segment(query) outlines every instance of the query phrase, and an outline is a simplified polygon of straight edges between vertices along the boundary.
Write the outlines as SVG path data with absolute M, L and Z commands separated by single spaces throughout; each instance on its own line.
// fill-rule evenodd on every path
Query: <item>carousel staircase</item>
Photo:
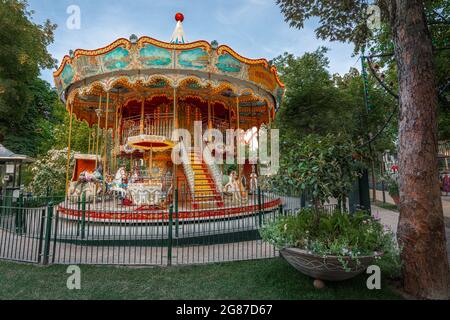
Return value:
M 202 160 L 200 160 L 199 152 L 193 150 L 189 152 L 189 157 L 190 163 L 194 173 L 194 184 L 193 205 L 194 209 L 204 209 L 216 207 L 224 207 L 224 203 L 222 197 L 220 193 L 217 189 L 215 182 L 212 176 L 209 171 L 207 164 Z

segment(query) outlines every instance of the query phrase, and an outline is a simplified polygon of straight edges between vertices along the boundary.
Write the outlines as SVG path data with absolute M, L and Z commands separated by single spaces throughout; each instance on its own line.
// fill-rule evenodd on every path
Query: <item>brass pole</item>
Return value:
M 89 127 L 88 130 L 88 138 L 89 136 L 88 141 L 88 153 L 90 156 L 91 146 L 91 131 Z
M 117 156 L 117 151 L 118 131 L 118 117 L 119 109 L 118 102 L 116 102 L 115 107 L 115 124 L 113 132 L 114 137 L 113 148 L 113 161 L 112 166 L 113 172 L 116 168 Z
M 178 120 L 177 101 L 177 91 L 176 87 L 174 87 L 173 94 L 173 112 L 174 122 L 173 126 L 174 130 L 178 129 Z M 177 166 L 174 162 L 173 167 L 173 180 L 172 184 L 173 200 L 174 202 L 175 200 L 174 192 L 178 189 L 177 182 Z M 176 205 L 175 202 L 174 205 Z
M 233 128 L 232 127 L 232 114 L 231 105 L 229 105 L 229 129 Z
M 71 144 L 72 127 L 73 113 L 73 102 L 70 106 L 70 114 L 69 127 L 68 146 L 67 156 L 66 173 L 66 195 L 68 195 L 69 183 L 69 172 L 70 164 Z
M 141 111 L 140 128 L 140 133 L 141 135 L 144 134 L 144 122 L 145 106 L 145 97 L 142 98 Z
M 241 165 L 239 164 L 240 154 L 240 145 L 239 147 L 240 141 L 240 106 L 239 97 L 237 94 L 236 98 L 236 102 L 237 118 L 237 163 L 238 172 L 239 184 L 240 186 L 241 176 Z
M 211 106 L 210 97 L 208 100 L 208 127 L 209 131 L 208 140 L 210 143 L 212 140 L 211 132 L 213 124 L 212 126 L 211 108 Z
M 109 91 L 107 92 L 106 101 L 106 107 L 105 122 L 105 126 L 104 133 L 105 131 L 104 144 L 104 156 L 103 175 L 103 193 L 105 193 L 105 182 L 107 170 L 107 148 L 108 134 L 108 130 L 109 110 Z
M 102 118 L 98 115 L 97 131 L 96 144 L 96 152 L 95 156 L 96 156 L 95 165 L 96 169 L 98 166 L 98 158 L 99 146 L 100 128 L 100 118 Z M 99 102 L 99 106 L 98 110 L 101 110 L 102 104 L 102 96 L 100 93 Z

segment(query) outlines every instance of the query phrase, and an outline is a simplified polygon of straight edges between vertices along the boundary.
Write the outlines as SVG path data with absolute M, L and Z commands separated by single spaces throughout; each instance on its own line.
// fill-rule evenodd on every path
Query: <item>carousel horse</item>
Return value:
M 258 186 L 258 177 L 256 173 L 254 172 L 253 171 L 250 175 L 250 184 L 249 189 L 250 193 L 255 194 L 257 192 Z
M 232 171 L 229 176 L 229 180 L 227 184 L 225 185 L 224 190 L 225 193 L 232 196 L 232 200 L 237 202 L 240 203 L 242 199 L 241 187 L 237 177 L 237 173 L 234 171 Z
M 112 193 L 117 193 L 121 199 L 125 199 L 127 191 L 126 190 L 128 185 L 128 181 L 127 174 L 125 168 L 126 167 L 120 167 L 116 174 L 114 180 L 113 178 L 112 182 L 110 186 L 110 189 Z
M 86 171 L 81 172 L 77 180 L 77 181 L 71 183 L 69 190 L 69 196 L 74 197 L 80 197 L 84 193 L 87 199 L 93 198 L 101 192 L 101 184 L 103 180 L 102 173 L 102 167 L 103 166 L 99 165 L 96 170 L 92 173 L 86 170 Z
M 138 183 L 142 181 L 142 176 L 139 167 L 136 166 L 134 169 L 130 179 L 131 184 L 132 183 Z

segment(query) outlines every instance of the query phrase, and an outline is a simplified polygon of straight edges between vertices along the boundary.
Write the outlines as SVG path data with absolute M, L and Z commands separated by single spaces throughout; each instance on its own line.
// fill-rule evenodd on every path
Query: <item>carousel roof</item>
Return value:
M 134 35 L 127 39 L 121 38 L 107 46 L 96 50 L 85 50 L 79 49 L 64 57 L 60 67 L 54 73 L 54 80 L 61 99 L 69 104 L 76 99 L 78 104 L 85 110 L 95 109 L 94 97 L 100 96 L 100 100 L 105 98 L 104 91 L 117 95 L 135 91 L 136 86 L 148 91 L 153 90 L 155 95 L 160 94 L 164 91 L 183 86 L 185 90 L 193 94 L 203 88 L 211 88 L 213 92 L 219 92 L 221 96 L 227 97 L 250 95 L 258 98 L 252 100 L 265 101 L 273 113 L 279 108 L 284 92 L 284 86 L 278 77 L 276 68 L 270 65 L 266 59 L 251 59 L 243 57 L 226 45 L 218 45 L 217 42 L 198 41 L 187 43 L 184 33 L 182 23 L 185 17 L 181 14 L 176 14 L 177 24 L 172 36 L 170 43 L 161 41 L 148 37 L 138 38 Z

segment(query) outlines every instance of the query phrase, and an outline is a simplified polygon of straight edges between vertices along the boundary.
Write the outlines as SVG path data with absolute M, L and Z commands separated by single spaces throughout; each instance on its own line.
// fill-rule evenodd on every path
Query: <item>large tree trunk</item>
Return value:
M 391 24 L 394 35 L 395 53 L 398 66 L 400 109 L 399 138 L 400 142 L 399 159 L 400 191 L 401 200 L 400 207 L 400 219 L 398 229 L 399 242 L 403 247 L 402 253 L 404 282 L 405 291 L 419 298 L 448 299 L 449 271 L 446 248 L 445 229 L 438 177 L 437 142 L 437 96 L 433 63 L 432 45 L 424 13 L 423 0 L 392 0 L 387 2 L 389 6 Z

